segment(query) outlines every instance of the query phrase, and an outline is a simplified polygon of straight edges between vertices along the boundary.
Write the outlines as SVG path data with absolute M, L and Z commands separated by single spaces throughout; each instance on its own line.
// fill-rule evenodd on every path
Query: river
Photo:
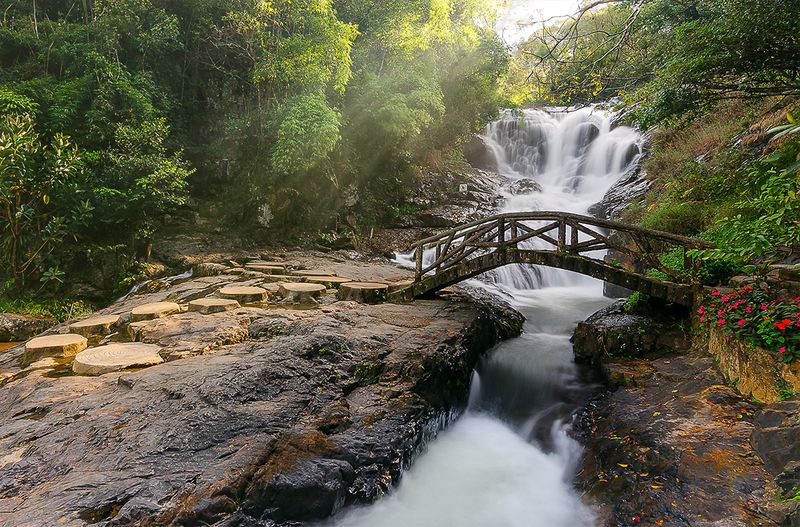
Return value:
M 430 443 L 392 493 L 374 505 L 347 511 L 333 522 L 338 527 L 574 527 L 594 525 L 591 508 L 574 491 L 572 483 L 582 447 L 568 435 L 572 411 L 580 404 L 587 389 L 578 379 L 569 338 L 577 323 L 610 301 L 602 295 L 602 282 L 561 270 L 528 266 L 509 266 L 482 275 L 474 283 L 507 297 L 527 318 L 521 337 L 497 345 L 474 373 L 468 407 L 462 417 Z M 623 174 L 639 161 L 642 138 L 634 129 L 613 126 L 610 117 L 602 112 L 588 109 L 572 112 L 525 111 L 521 116 L 508 111 L 485 129 L 485 140 L 497 159 L 499 171 L 513 182 L 505 190 L 505 211 L 556 210 L 585 214 Z M 540 186 L 535 192 L 519 193 L 519 180 L 532 179 Z

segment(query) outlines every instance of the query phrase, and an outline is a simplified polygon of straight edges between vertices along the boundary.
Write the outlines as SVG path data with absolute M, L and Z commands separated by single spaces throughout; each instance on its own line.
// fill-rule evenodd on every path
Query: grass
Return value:
M 67 299 L 11 299 L 0 296 L 0 312 L 18 313 L 27 315 L 43 317 L 51 317 L 55 319 L 59 322 L 63 322 L 88 314 L 92 312 L 92 307 L 83 301 L 79 301 Z
M 653 136 L 651 154 L 642 165 L 653 184 L 643 203 L 631 207 L 623 214 L 623 221 L 687 236 L 696 236 L 712 228 L 718 220 L 730 215 L 735 210 L 734 205 L 748 191 L 742 171 L 754 161 L 758 151 L 752 147 L 763 141 L 767 130 L 772 126 L 785 120 L 786 110 L 798 105 L 792 100 L 781 102 L 769 98 L 759 101 L 732 100 L 720 103 L 715 111 L 682 128 L 658 130 Z

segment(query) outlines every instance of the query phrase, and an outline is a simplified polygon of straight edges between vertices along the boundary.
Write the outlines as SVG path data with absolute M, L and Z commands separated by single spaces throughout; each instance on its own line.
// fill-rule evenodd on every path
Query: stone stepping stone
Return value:
M 142 305 L 132 309 L 131 314 L 131 322 L 150 320 L 170 315 L 175 313 L 180 312 L 180 307 L 177 303 L 169 302 L 156 302 Z
M 315 284 L 319 284 L 323 285 L 327 288 L 339 288 L 343 284 L 348 283 L 353 281 L 352 279 L 335 276 L 310 276 L 305 278 L 305 282 Z
M 219 289 L 219 296 L 224 299 L 230 299 L 235 300 L 242 304 L 264 302 L 267 298 L 268 293 L 266 289 L 260 287 L 248 286 L 230 286 Z
M 278 294 L 284 298 L 293 302 L 301 303 L 312 302 L 316 301 L 326 289 L 326 285 L 307 283 L 290 282 L 281 284 Z
M 198 312 L 202 314 L 211 314 L 224 312 L 236 309 L 240 307 L 240 305 L 238 301 L 230 299 L 216 298 L 203 298 L 191 301 L 190 301 L 188 305 L 190 312 Z
M 367 304 L 383 302 L 387 300 L 389 285 L 382 283 L 360 282 L 351 282 L 341 285 L 336 297 L 340 300 L 354 301 Z
M 120 315 L 107 315 L 105 316 L 92 317 L 73 323 L 69 327 L 70 332 L 81 335 L 88 338 L 94 336 L 106 336 L 113 332 L 113 327 L 119 323 Z
M 244 267 L 247 269 L 260 272 L 267 274 L 284 274 L 286 271 L 286 267 L 282 265 L 278 264 L 263 264 L 259 263 L 257 264 L 249 263 Z
M 75 356 L 75 355 L 88 347 L 88 341 L 84 336 L 77 334 L 68 334 L 52 335 L 34 338 L 26 343 L 22 361 L 27 365 L 46 357 L 59 357 L 63 358 Z
M 290 275 L 299 276 L 313 277 L 326 276 L 335 276 L 335 273 L 331 272 L 327 270 L 294 270 L 289 272 Z
M 389 288 L 388 290 L 390 293 L 400 291 L 409 288 L 416 282 L 412 279 L 407 279 L 409 280 L 404 280 L 395 282 L 391 282 L 388 284 Z
M 73 363 L 73 373 L 80 375 L 99 375 L 133 367 L 145 367 L 163 363 L 164 359 L 159 355 L 160 347 L 156 345 L 137 343 L 115 343 L 88 349 L 77 354 Z
M 297 281 L 299 277 L 290 275 L 282 274 L 273 274 L 264 276 L 262 280 L 269 283 L 284 282 L 292 282 Z

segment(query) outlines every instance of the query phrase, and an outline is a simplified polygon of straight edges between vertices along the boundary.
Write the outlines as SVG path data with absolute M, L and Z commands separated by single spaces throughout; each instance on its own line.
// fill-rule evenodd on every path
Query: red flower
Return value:
M 717 290 L 715 290 L 711 292 L 711 295 L 717 297 L 715 296 L 720 296 L 720 292 Z

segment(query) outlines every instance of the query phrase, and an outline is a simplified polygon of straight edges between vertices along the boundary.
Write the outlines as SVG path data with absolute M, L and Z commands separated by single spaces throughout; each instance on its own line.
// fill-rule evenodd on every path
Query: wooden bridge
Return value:
M 623 223 L 567 213 L 539 211 L 501 214 L 460 226 L 422 240 L 413 245 L 416 267 L 414 284 L 403 292 L 405 297 L 416 297 L 430 293 L 493 269 L 510 264 L 536 264 L 573 271 L 671 302 L 691 306 L 700 287 L 697 262 L 687 256 L 688 250 L 714 247 L 710 243 L 669 233 L 627 225 Z M 676 271 L 663 264 L 658 257 L 677 248 L 684 259 L 684 271 Z M 598 256 L 595 251 L 608 251 L 608 256 Z M 663 280 L 652 275 L 668 278 Z M 617 262 L 614 257 L 624 261 Z

